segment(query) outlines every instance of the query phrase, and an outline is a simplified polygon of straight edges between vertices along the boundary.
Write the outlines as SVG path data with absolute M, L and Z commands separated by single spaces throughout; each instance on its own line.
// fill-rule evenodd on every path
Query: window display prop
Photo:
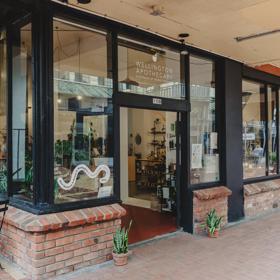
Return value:
M 96 178 L 99 174 L 100 172 L 104 171 L 105 173 L 105 175 L 101 178 L 99 179 L 100 183 L 107 183 L 110 177 L 110 171 L 109 167 L 105 165 L 101 165 L 96 168 L 94 172 L 93 172 L 84 164 L 80 164 L 74 168 L 73 172 L 72 172 L 70 181 L 67 184 L 62 177 L 59 177 L 57 180 L 58 185 L 63 189 L 66 190 L 70 190 L 74 187 L 77 180 L 77 178 L 80 172 L 84 172 L 88 177 L 92 179 Z

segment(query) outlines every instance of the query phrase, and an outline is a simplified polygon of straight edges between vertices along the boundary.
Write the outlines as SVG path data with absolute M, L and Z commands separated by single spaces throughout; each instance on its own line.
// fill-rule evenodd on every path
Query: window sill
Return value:
M 15 227 L 27 232 L 45 232 L 51 230 L 59 230 L 59 229 L 72 227 L 95 223 L 96 222 L 101 222 L 120 218 L 126 214 L 126 210 L 118 204 L 110 204 L 112 205 L 101 206 L 63 212 L 50 214 L 40 215 L 36 215 L 14 207 L 10 206 L 5 218 L 5 223 L 15 226 Z

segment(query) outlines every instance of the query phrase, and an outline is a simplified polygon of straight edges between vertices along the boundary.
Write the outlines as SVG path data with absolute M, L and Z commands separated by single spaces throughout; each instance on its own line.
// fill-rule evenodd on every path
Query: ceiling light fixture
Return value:
M 87 4 L 91 3 L 91 0 L 78 0 L 76 1 L 80 4 Z
M 150 7 L 151 9 L 150 15 L 157 16 L 161 16 L 165 13 L 164 10 L 163 6 L 153 5 Z
M 152 58 L 153 62 L 157 62 L 158 60 L 158 54 L 156 51 L 155 54 L 152 55 Z
M 180 41 L 182 45 L 182 49 L 181 54 L 183 55 L 187 55 L 188 53 L 187 49 L 186 51 L 185 48 L 185 39 L 190 36 L 189 35 L 188 33 L 180 33 L 179 35 L 178 33 L 179 41 Z
M 239 36 L 234 38 L 237 42 L 241 42 L 247 40 L 253 39 L 265 36 L 270 35 L 277 33 L 279 33 L 280 31 L 280 29 L 275 29 L 273 30 L 267 31 L 265 32 L 257 33 L 246 36 Z

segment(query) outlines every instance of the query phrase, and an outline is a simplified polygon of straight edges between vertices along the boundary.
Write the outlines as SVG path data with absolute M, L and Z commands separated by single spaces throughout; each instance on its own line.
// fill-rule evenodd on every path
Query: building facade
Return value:
M 280 77 L 245 65 L 237 61 L 174 41 L 61 3 L 49 1 L 2 1 L 1 6 L 0 67 L 0 116 L 1 150 L 0 190 L 2 197 L 9 197 L 10 206 L 2 233 L 2 253 L 39 279 L 45 278 L 111 259 L 112 235 L 123 219 L 124 224 L 134 219 L 134 242 L 179 229 L 192 233 L 199 232 L 207 211 L 215 207 L 224 218 L 224 223 L 237 221 L 245 217 L 251 217 L 278 208 L 280 196 L 279 173 L 279 95 Z

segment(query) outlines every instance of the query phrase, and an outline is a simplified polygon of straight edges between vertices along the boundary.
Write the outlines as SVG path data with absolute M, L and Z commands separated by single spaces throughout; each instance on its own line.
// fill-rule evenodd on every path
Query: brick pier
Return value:
M 1 243 L 1 254 L 24 269 L 31 279 L 48 279 L 53 276 L 64 274 L 78 269 L 84 267 L 101 263 L 111 259 L 113 234 L 120 225 L 122 216 L 126 213 L 124 209 L 116 203 L 112 205 L 97 207 L 38 216 L 13 207 L 8 210 L 0 239 Z

